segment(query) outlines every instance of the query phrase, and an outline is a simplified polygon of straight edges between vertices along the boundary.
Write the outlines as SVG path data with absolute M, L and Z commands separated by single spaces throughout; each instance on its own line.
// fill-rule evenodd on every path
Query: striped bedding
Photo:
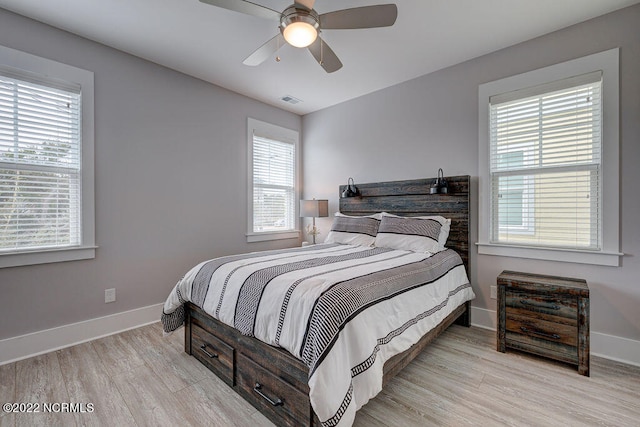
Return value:
M 322 244 L 312 246 L 223 257 L 203 262 L 191 269 L 177 284 L 164 304 L 162 319 L 165 332 L 173 331 L 184 323 L 184 301 L 194 303 L 219 320 L 268 344 L 282 347 L 309 366 L 310 401 L 323 426 L 348 426 L 352 424 L 357 410 L 381 390 L 383 366 L 386 360 L 410 347 L 460 305 L 474 298 L 463 264 L 456 252 L 447 249 L 434 255 L 382 248 L 335 244 Z

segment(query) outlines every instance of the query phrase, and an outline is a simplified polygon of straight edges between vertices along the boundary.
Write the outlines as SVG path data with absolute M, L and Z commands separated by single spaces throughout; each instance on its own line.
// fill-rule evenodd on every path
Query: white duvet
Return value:
M 428 254 L 359 246 L 328 244 L 281 251 L 272 251 L 220 258 L 204 262 L 194 267 L 177 284 L 165 302 L 163 320 L 166 332 L 181 325 L 181 310 L 183 302 L 191 301 L 219 320 L 268 344 L 282 347 L 309 366 L 310 401 L 323 426 L 351 426 L 357 410 L 382 389 L 382 374 L 385 361 L 410 347 L 460 305 L 474 298 L 464 267 L 458 255 L 449 249 L 434 255 Z

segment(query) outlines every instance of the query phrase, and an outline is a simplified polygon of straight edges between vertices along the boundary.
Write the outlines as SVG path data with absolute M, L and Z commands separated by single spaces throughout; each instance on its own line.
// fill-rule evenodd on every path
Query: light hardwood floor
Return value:
M 567 426 L 640 426 L 640 368 L 592 357 L 591 378 L 580 376 L 573 367 L 514 352 L 503 354 L 495 351 L 495 333 L 477 328 L 466 328 L 454 325 L 389 383 L 383 391 L 358 412 L 355 427 L 395 426 L 458 426 L 465 425 L 488 426 L 512 425 Z M 162 337 L 160 323 L 151 325 L 11 364 L 0 366 L 0 402 L 40 403 L 40 413 L 0 413 L 0 426 L 175 426 L 182 425 L 205 426 L 273 426 L 270 422 L 194 359 L 183 352 L 182 330 L 167 338 Z M 43 413 L 42 403 L 92 403 L 94 410 L 90 413 Z

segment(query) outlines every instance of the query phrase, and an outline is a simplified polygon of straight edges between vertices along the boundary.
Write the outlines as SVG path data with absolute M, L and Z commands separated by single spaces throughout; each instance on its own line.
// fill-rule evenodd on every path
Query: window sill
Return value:
M 96 246 L 82 246 L 76 247 L 42 250 L 18 252 L 0 254 L 0 268 L 32 265 L 90 259 L 95 258 L 95 252 Z
M 255 242 L 275 240 L 288 239 L 298 239 L 300 236 L 300 231 L 294 230 L 295 231 L 279 232 L 251 233 L 247 234 L 247 243 Z
M 479 255 L 488 255 L 545 260 L 587 264 L 609 266 L 614 266 L 616 267 L 620 265 L 620 258 L 624 253 L 599 251 L 587 251 L 564 249 L 556 249 L 505 245 L 486 243 L 476 243 Z

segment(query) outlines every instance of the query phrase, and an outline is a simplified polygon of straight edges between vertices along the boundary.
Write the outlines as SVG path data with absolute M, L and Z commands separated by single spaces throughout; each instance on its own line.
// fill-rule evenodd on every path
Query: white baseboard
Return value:
M 497 320 L 496 311 L 480 308 L 475 307 L 471 306 L 471 324 L 476 327 L 487 329 L 495 331 L 497 328 Z
M 636 366 L 640 366 L 640 341 L 633 340 L 621 337 L 591 331 L 590 336 L 590 354 L 596 356 Z M 497 315 L 495 310 L 491 310 L 475 307 L 471 307 L 471 324 L 476 327 L 495 331 L 497 328 Z
M 591 332 L 590 336 L 591 354 L 597 356 L 612 360 L 637 366 L 640 366 L 640 341 L 633 340 L 621 337 L 601 333 Z
M 57 350 L 142 326 L 159 321 L 162 311 L 163 303 L 153 305 L 88 320 L 6 339 L 0 341 L 0 365 L 9 363 Z

